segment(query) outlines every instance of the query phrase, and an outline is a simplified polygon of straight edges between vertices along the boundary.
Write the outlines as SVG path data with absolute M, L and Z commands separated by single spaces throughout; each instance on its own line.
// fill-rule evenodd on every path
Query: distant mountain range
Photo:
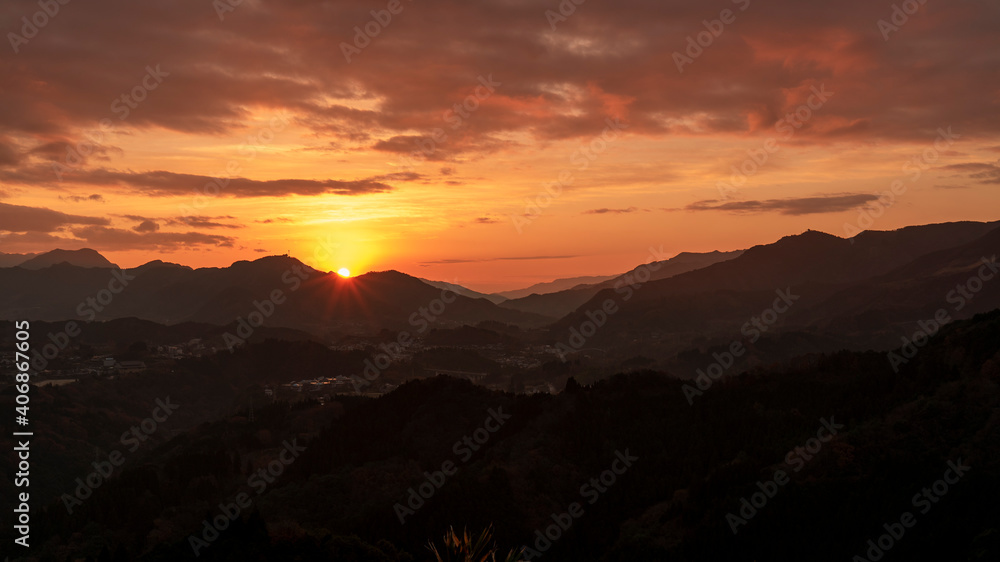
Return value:
M 855 348 L 886 349 L 900 344 L 900 335 L 911 335 L 919 328 L 918 322 L 933 318 L 937 310 L 944 309 L 953 321 L 1000 307 L 1000 274 L 991 281 L 974 280 L 984 268 L 984 262 L 1000 254 L 1000 223 L 963 222 L 911 227 L 889 232 L 869 231 L 848 240 L 813 230 L 749 249 L 737 258 L 619 292 L 607 287 L 552 326 L 555 339 L 566 339 L 573 329 L 588 321 L 588 313 L 600 309 L 609 298 L 617 304 L 618 310 L 587 345 L 610 346 L 643 339 L 650 345 L 683 346 L 693 337 L 718 337 L 723 341 L 744 340 L 758 328 L 745 329 L 746 324 L 774 306 L 778 291 L 790 291 L 796 298 L 787 312 L 778 315 L 769 328 L 802 332 L 833 339 L 830 349 Z M 982 289 L 971 298 L 957 297 L 956 289 L 970 284 Z M 986 274 L 994 275 L 987 266 Z
M 14 267 L 39 254 L 9 254 L 0 252 L 0 267 Z
M 78 250 L 67 250 L 57 249 L 41 254 L 0 254 L 0 267 L 20 267 L 25 269 L 36 270 L 63 263 L 85 268 L 117 268 L 118 266 L 109 261 L 97 251 L 85 248 Z
M 586 276 L 558 279 L 548 282 L 537 283 L 526 288 L 495 293 L 497 295 L 509 300 L 517 299 L 529 296 L 534 294 L 543 295 L 576 288 L 585 285 L 592 285 L 615 278 L 617 276 Z
M 617 310 L 587 344 L 625 350 L 652 346 L 655 350 L 688 349 L 693 345 L 747 338 L 746 323 L 773 305 L 777 291 L 791 291 L 795 303 L 773 323 L 773 331 L 798 331 L 809 341 L 823 340 L 830 349 L 897 346 L 899 337 L 943 307 L 954 320 L 1000 307 L 1000 281 L 982 281 L 980 289 L 959 308 L 953 290 L 975 277 L 986 259 L 1000 253 L 1000 223 L 960 222 L 910 227 L 891 232 L 869 231 L 848 240 L 812 230 L 744 251 L 682 254 L 597 283 L 508 300 L 445 282 L 423 280 L 395 271 L 373 272 L 350 279 L 318 271 L 287 255 L 237 262 L 226 268 L 191 268 L 157 260 L 119 274 L 112 263 L 93 250 L 55 251 L 26 259 L 16 267 L 0 267 L 0 320 L 106 320 L 132 317 L 168 325 L 190 322 L 227 326 L 259 311 L 268 327 L 294 329 L 321 337 L 405 329 L 413 332 L 490 323 L 536 330 L 536 341 L 563 342 L 610 298 Z M 542 285 L 551 289 L 571 279 Z
M 74 265 L 65 261 L 40 269 L 0 268 L 0 319 L 59 320 L 103 320 L 131 317 L 169 325 L 186 322 L 201 322 L 225 326 L 253 314 L 264 314 L 266 325 L 307 331 L 319 335 L 377 332 L 382 329 L 406 329 L 414 331 L 491 321 L 524 326 L 539 326 L 549 321 L 542 316 L 498 307 L 490 301 L 452 294 L 397 271 L 374 272 L 348 279 L 314 269 L 289 256 L 269 256 L 252 262 L 242 260 L 226 268 L 191 268 L 156 260 L 134 269 L 114 270 Z
M 486 299 L 496 304 L 503 302 L 508 299 L 498 294 L 487 294 L 475 291 L 459 285 L 452 283 L 440 281 L 434 281 L 420 278 L 420 280 L 436 288 L 452 290 L 458 294 L 471 298 L 479 298 Z
M 603 289 L 614 288 L 637 277 L 649 281 L 664 279 L 735 258 L 741 255 L 742 251 L 723 252 L 716 251 L 708 253 L 682 253 L 670 259 L 641 265 L 626 273 L 591 285 L 578 285 L 570 289 L 544 294 L 534 294 L 502 303 L 501 307 L 528 312 L 529 311 L 555 318 L 560 318 L 573 311 Z

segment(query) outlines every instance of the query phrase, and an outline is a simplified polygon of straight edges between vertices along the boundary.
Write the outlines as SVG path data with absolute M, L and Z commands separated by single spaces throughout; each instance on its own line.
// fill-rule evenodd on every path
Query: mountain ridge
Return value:
M 51 251 L 36 255 L 16 265 L 16 267 L 32 270 L 42 269 L 62 263 L 68 263 L 79 267 L 94 268 L 117 268 L 118 266 L 108 260 L 97 251 L 89 248 L 84 248 L 77 250 L 65 250 L 57 248 Z

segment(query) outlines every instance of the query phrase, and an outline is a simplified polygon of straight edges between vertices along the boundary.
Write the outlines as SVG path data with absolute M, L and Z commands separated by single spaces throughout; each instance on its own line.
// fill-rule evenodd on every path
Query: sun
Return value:
M 351 276 L 351 273 L 349 269 L 345 267 L 341 268 L 337 271 L 337 272 L 339 276 L 346 278 Z

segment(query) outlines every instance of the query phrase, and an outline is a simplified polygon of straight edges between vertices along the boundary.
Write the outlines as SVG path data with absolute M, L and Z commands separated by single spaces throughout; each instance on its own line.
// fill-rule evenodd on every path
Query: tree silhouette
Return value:
M 428 547 L 437 562 L 496 562 L 499 548 L 492 540 L 492 525 L 483 530 L 474 540 L 466 528 L 460 536 L 451 526 L 444 536 L 443 546 L 440 550 L 433 542 L 429 542 Z M 500 559 L 504 562 L 521 562 L 521 550 L 512 550 Z

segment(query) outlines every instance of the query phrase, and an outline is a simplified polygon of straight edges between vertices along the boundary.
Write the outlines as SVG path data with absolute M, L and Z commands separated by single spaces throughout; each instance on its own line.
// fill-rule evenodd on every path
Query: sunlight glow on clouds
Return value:
M 902 165 L 933 142 L 937 128 L 951 127 L 963 136 L 875 227 L 884 229 L 922 222 L 996 219 L 996 138 L 1000 128 L 1000 59 L 990 55 L 1000 14 L 983 2 L 927 3 L 912 21 L 884 41 L 876 23 L 887 7 L 860 0 L 821 4 L 754 2 L 680 74 L 671 56 L 719 10 L 692 1 L 588 3 L 552 30 L 543 13 L 551 3 L 426 1 L 410 5 L 349 65 L 338 50 L 383 2 L 247 1 L 220 20 L 208 3 L 93 1 L 84 9 L 65 9 L 32 40 L 0 57 L 0 205 L 19 212 L 0 222 L 0 238 L 7 253 L 91 246 L 126 266 L 162 257 L 195 266 L 219 265 L 269 252 L 311 256 L 318 240 L 333 233 L 345 248 L 316 267 L 362 271 L 393 268 L 432 277 L 501 284 L 628 269 L 640 249 L 655 243 L 678 252 L 738 248 L 811 227 L 838 234 L 879 189 L 903 174 Z M 716 187 L 774 132 L 774 125 L 822 83 L 837 93 L 728 200 L 721 201 Z M 576 178 L 523 235 L 517 233 L 508 218 L 568 168 Z M 628 124 L 623 136 L 581 170 L 571 156 L 598 135 L 609 117 Z M 196 214 L 205 217 L 231 216 L 238 230 L 183 219 L 182 211 L 214 177 L 226 184 Z M 170 72 L 120 119 L 114 101 L 137 92 L 149 66 Z M 457 122 L 446 113 L 473 95 L 485 75 L 501 84 Z M 0 6 L 0 21 L 18 21 L 38 8 L 33 0 L 11 0 Z M 439 128 L 448 138 L 432 153 L 403 166 L 402 159 Z M 575 255 L 572 260 L 498 263 L 493 257 Z M 94 143 L 102 118 L 114 127 Z M 60 180 L 52 171 L 53 163 L 70 167 Z M 150 219 L 143 229 L 124 215 Z M 277 116 L 288 120 L 280 130 L 269 126 Z

